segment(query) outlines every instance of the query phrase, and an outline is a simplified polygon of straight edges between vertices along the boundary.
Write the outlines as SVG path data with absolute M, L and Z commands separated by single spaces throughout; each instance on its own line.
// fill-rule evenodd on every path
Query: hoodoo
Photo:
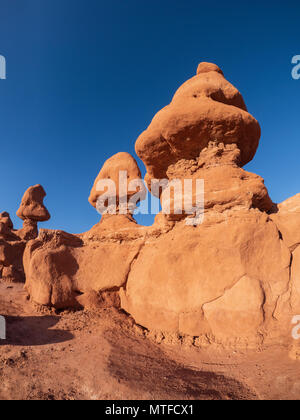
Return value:
M 23 221 L 23 228 L 15 231 L 9 214 L 6 212 L 0 213 L 0 279 L 9 282 L 21 282 L 25 280 L 23 264 L 23 254 L 27 241 L 34 239 L 38 236 L 38 222 L 46 221 L 50 219 L 50 215 L 43 203 L 46 194 L 41 184 L 28 188 L 24 195 L 19 209 L 17 214 Z
M 116 305 L 127 311 L 137 323 L 150 330 L 197 337 L 202 342 L 255 348 L 263 343 L 285 343 L 291 341 L 290 328 L 291 319 L 300 309 L 300 262 L 298 226 L 300 222 L 299 195 L 278 206 L 273 203 L 261 177 L 243 170 L 243 166 L 255 157 L 260 137 L 260 126 L 254 117 L 250 115 L 240 92 L 226 80 L 221 69 L 213 63 L 200 63 L 196 75 L 182 85 L 177 91 L 170 104 L 158 112 L 147 129 L 137 138 L 136 151 L 146 166 L 146 182 L 151 191 L 151 180 L 204 180 L 204 222 L 196 226 L 187 225 L 186 218 L 192 215 L 157 214 L 153 227 L 138 226 L 131 213 L 119 214 L 120 189 L 116 188 L 116 214 L 104 214 L 100 222 L 89 231 L 80 235 L 73 235 L 60 231 L 42 230 L 37 238 L 28 242 L 24 257 L 27 291 L 37 304 L 65 308 L 79 305 L 88 306 L 90 297 L 106 298 L 107 304 Z M 88 200 L 96 208 L 101 193 L 97 187 L 100 180 L 110 179 L 118 185 L 119 171 L 128 171 L 128 181 L 142 177 L 136 162 L 128 153 L 118 153 L 105 163 L 96 180 Z M 22 216 L 30 219 L 32 215 L 23 204 Z M 2 232 L 7 232 L 9 220 L 1 225 Z M 170 196 L 174 203 L 178 198 L 174 192 Z M 129 198 L 133 191 L 126 191 Z

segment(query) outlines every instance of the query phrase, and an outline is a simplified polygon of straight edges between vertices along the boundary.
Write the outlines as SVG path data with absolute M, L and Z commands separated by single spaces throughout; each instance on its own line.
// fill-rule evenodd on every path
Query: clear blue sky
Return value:
M 215 62 L 222 68 L 227 79 L 240 89 L 251 113 L 259 120 L 262 128 L 261 144 L 255 159 L 246 168 L 263 176 L 274 201 L 279 202 L 300 191 L 299 163 L 300 149 L 299 107 L 300 99 L 300 82 L 291 78 L 291 58 L 300 53 L 300 1 L 265 1 L 137 0 L 0 0 L 0 54 L 5 56 L 7 61 L 7 80 L 0 80 L 1 139 L 0 158 L 1 173 L 0 190 L 0 211 L 10 211 L 16 227 L 22 226 L 15 214 L 24 191 L 31 185 L 42 183 L 48 195 L 45 202 L 52 216 L 50 221 L 39 226 L 62 229 L 76 233 L 87 230 L 100 219 L 87 200 L 93 181 L 105 160 L 117 151 L 127 151 L 134 154 L 134 143 L 139 134 L 147 127 L 155 113 L 169 102 L 177 87 L 195 74 L 197 65 L 201 61 Z M 152 217 L 145 217 L 143 221 L 150 224 Z

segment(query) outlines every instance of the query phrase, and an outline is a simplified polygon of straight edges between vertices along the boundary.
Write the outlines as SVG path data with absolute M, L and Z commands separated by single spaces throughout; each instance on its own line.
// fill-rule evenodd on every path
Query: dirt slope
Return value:
M 188 339 L 183 340 L 167 337 L 164 341 L 162 336 L 151 335 L 135 325 L 125 314 L 112 309 L 103 309 L 96 313 L 82 312 L 65 312 L 58 314 L 41 311 L 27 301 L 21 285 L 0 284 L 0 313 L 7 318 L 7 328 L 8 336 L 6 341 L 0 341 L 0 399 L 40 399 L 47 400 L 68 399 L 223 399 L 300 399 L 300 375 L 299 362 L 289 359 L 287 349 L 273 348 L 258 352 L 247 352 L 239 353 L 210 347 L 206 348 L 195 347 Z

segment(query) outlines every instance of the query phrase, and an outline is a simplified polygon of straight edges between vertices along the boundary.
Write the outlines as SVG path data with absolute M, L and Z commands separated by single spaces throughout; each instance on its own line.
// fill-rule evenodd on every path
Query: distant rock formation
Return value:
M 9 282 L 20 282 L 25 280 L 23 265 L 23 253 L 28 240 L 37 238 L 38 234 L 37 221 L 45 221 L 50 219 L 50 215 L 43 203 L 43 199 L 47 195 L 41 185 L 36 185 L 28 189 L 25 193 L 17 214 L 23 221 L 23 228 L 19 230 L 14 230 L 10 215 L 6 212 L 0 213 L 0 279 Z
M 241 168 L 255 156 L 260 137 L 260 125 L 248 112 L 241 94 L 224 77 L 220 67 L 209 63 L 201 63 L 195 76 L 178 89 L 171 103 L 156 115 L 148 128 L 136 141 L 136 152 L 146 165 L 147 173 L 145 179 L 150 190 L 153 179 L 204 180 L 205 190 L 204 203 L 205 215 L 204 222 L 197 226 L 187 225 L 186 218 L 194 215 L 158 214 L 152 227 L 138 226 L 129 209 L 127 214 L 105 214 L 100 222 L 89 231 L 80 235 L 71 235 L 61 231 L 41 230 L 38 238 L 28 242 L 24 256 L 27 291 L 36 303 L 60 308 L 89 306 L 89 299 L 109 295 L 109 302 L 124 309 L 142 326 L 152 330 L 199 337 L 201 342 L 247 347 L 256 347 L 264 343 L 287 343 L 291 338 L 291 318 L 300 311 L 300 238 L 299 234 L 300 214 L 300 199 L 298 195 L 277 207 L 271 200 L 262 178 Z M 114 156 L 105 163 L 93 186 L 89 201 L 96 208 L 99 196 L 98 181 L 108 178 L 116 181 L 121 171 L 128 171 L 128 180 L 141 176 L 135 160 L 126 152 Z M 174 204 L 178 198 L 174 192 L 169 195 Z M 121 192 L 117 191 L 117 205 Z
M 114 182 L 116 189 L 115 193 L 116 197 L 116 202 L 117 212 L 119 211 L 120 197 L 123 193 L 119 191 L 120 185 L 120 177 L 124 171 L 126 178 L 127 184 L 137 179 L 141 179 L 141 173 L 136 161 L 129 153 L 124 152 L 120 152 L 108 159 L 103 166 L 100 172 L 95 181 L 92 189 L 90 194 L 89 201 L 92 206 L 96 208 L 97 201 L 99 197 L 103 194 L 103 191 L 99 191 L 97 188 L 99 181 L 108 179 Z M 135 191 L 130 191 L 126 188 L 124 192 L 126 192 L 126 203 L 135 193 Z

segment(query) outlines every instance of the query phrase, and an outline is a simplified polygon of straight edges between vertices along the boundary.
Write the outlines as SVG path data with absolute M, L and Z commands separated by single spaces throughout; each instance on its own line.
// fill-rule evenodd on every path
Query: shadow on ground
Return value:
M 167 357 L 166 353 L 156 344 L 147 339 L 140 341 L 133 337 L 125 337 L 116 341 L 113 333 L 107 331 L 106 336 L 112 348 L 109 358 L 109 368 L 110 374 L 118 380 L 124 382 L 132 389 L 149 392 L 149 398 L 157 399 L 157 397 L 169 400 L 177 399 L 182 400 L 239 400 L 258 399 L 257 395 L 246 385 L 234 379 L 212 371 L 196 370 L 182 365 Z
M 6 316 L 6 340 L 0 340 L 0 345 L 33 346 L 37 346 L 61 343 L 72 340 L 73 336 L 70 332 L 57 329 L 51 329 L 57 324 L 60 319 L 58 316 L 29 316 L 25 317 L 17 316 Z

